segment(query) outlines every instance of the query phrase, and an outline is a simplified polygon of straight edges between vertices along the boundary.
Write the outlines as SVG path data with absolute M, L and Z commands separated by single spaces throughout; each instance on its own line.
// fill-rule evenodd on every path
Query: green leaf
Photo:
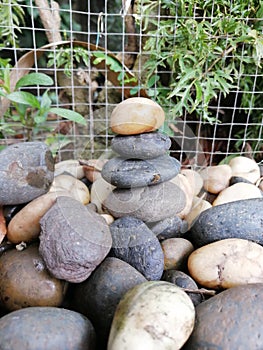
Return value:
M 199 81 L 195 81 L 194 85 L 195 87 L 196 93 L 195 104 L 199 104 L 202 100 L 202 89 L 201 85 Z
M 6 97 L 6 93 L 2 90 L 0 90 L 0 96 L 5 97 Z
M 80 114 L 74 111 L 68 109 L 60 108 L 55 108 L 55 107 L 48 110 L 52 113 L 54 113 L 64 118 L 80 124 L 85 125 L 86 125 L 86 121 L 84 117 Z
M 45 115 L 39 115 L 34 117 L 34 120 L 36 124 L 40 124 L 45 122 L 47 117 L 47 113 L 43 114 Z
M 21 91 L 18 91 L 11 93 L 6 96 L 10 101 L 23 104 L 28 105 L 31 107 L 39 109 L 40 108 L 40 104 L 37 98 L 32 94 L 27 92 Z
M 46 90 L 45 92 L 41 98 L 41 104 L 40 102 L 41 110 L 43 110 L 44 111 L 49 109 L 51 105 L 51 101 L 52 102 L 48 95 L 48 93 Z
M 43 73 L 31 73 L 27 75 L 26 75 L 19 79 L 17 83 L 16 84 L 16 89 L 20 88 L 21 87 L 38 85 L 45 86 L 50 86 L 54 83 L 52 78 L 47 75 Z

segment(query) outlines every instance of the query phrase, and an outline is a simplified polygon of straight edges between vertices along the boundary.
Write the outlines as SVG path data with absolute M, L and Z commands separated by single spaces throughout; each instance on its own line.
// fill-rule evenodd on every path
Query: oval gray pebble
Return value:
M 152 222 L 159 221 L 172 216 L 178 213 L 184 209 L 186 202 L 186 197 L 183 191 L 174 183 L 168 181 L 157 185 L 139 188 L 125 189 L 114 189 L 105 200 L 103 204 L 108 211 L 116 218 L 127 216 L 133 216 L 145 222 Z
M 20 143 L 9 146 L 0 152 L 0 184 L 1 188 L 0 195 L 0 205 L 9 205 L 26 203 L 40 196 L 48 191 L 54 179 L 54 160 L 51 152 L 45 143 L 41 142 L 29 142 L 25 143 Z
M 130 216 L 126 216 L 116 220 L 110 225 L 110 229 L 112 236 L 112 240 L 113 240 L 111 252 L 114 256 L 125 261 L 135 268 L 144 275 L 147 280 L 158 280 L 161 278 L 164 268 L 164 256 L 162 248 L 157 238 L 142 220 Z
M 104 179 L 109 183 L 119 188 L 126 188 L 141 187 L 151 185 L 155 185 L 171 179 L 179 173 L 180 169 L 180 162 L 176 159 L 167 155 L 163 155 L 156 158 L 147 160 L 133 159 L 127 159 L 119 157 L 115 157 L 109 160 L 103 167 L 101 174 Z
M 186 344 L 183 348 L 185 350 L 202 350 L 206 349 L 225 350 L 246 350 L 250 349 L 257 350 L 263 349 L 263 328 L 262 315 L 263 293 L 263 284 L 248 284 L 243 286 L 233 287 L 224 291 L 204 302 L 200 304 L 196 307 L 196 318 L 194 330 Z
M 220 240 L 228 238 L 237 238 L 250 240 L 262 245 L 263 245 L 263 198 L 255 198 L 251 199 L 241 200 L 227 203 L 212 207 L 206 210 L 199 215 L 191 229 L 191 233 L 189 236 L 194 245 L 198 247 Z
M 159 132 L 151 132 L 149 133 L 144 133 L 136 135 L 132 135 L 126 136 L 118 135 L 113 138 L 111 144 L 112 149 L 122 157 L 127 158 L 149 159 L 157 157 L 164 154 L 168 151 L 171 146 L 171 141 L 169 137 Z
M 11 312 L 0 319 L 0 346 L 1 350 L 50 350 L 95 350 L 95 331 L 90 321 L 84 316 L 74 311 L 53 307 L 31 307 Z

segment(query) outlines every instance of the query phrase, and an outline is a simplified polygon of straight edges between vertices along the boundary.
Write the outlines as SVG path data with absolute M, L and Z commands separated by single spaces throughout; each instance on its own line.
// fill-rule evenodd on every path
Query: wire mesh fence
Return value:
M 252 157 L 258 162 L 262 161 L 263 145 L 263 74 L 262 70 L 263 42 L 263 5 L 261 1 L 160 1 L 141 0 L 136 2 L 127 0 L 117 1 L 92 1 L 82 2 L 71 0 L 56 1 L 40 0 L 2 0 L 0 4 L 0 36 L 1 46 L 0 75 L 2 91 L 1 102 L 1 145 L 30 140 L 42 140 L 48 143 L 58 160 L 73 158 L 90 158 L 107 157 L 113 135 L 109 127 L 109 118 L 114 107 L 123 99 L 135 96 L 149 97 L 160 103 L 166 114 L 166 121 L 161 129 L 172 138 L 171 153 L 186 166 L 198 166 L 216 164 L 231 155 L 240 154 Z M 9 100 L 8 95 L 17 90 L 32 93 L 42 105 L 50 103 L 50 107 L 60 107 L 80 113 L 85 119 L 85 125 L 77 123 L 74 118 L 63 118 L 47 110 L 39 114 L 39 107 L 20 100 Z M 52 85 L 30 84 L 20 87 L 16 85 L 20 78 L 33 72 L 44 73 L 53 79 Z

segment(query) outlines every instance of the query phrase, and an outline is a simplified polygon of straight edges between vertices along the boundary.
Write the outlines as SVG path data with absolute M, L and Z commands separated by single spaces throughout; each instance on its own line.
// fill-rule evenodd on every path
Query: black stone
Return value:
M 139 271 L 148 280 L 160 280 L 163 273 L 164 265 L 164 255 L 160 243 L 154 234 L 143 221 L 131 216 L 126 216 L 116 220 L 110 225 L 110 229 L 113 241 L 112 248 L 110 253 L 114 256 L 128 263 Z
M 199 215 L 191 229 L 191 233 L 189 236 L 193 244 L 198 247 L 220 240 L 228 238 L 237 238 L 250 240 L 262 245 L 263 245 L 263 198 L 255 198 L 253 199 L 239 200 L 212 207 L 206 210 Z
M 188 230 L 188 223 L 177 216 L 173 216 L 173 217 L 166 218 L 156 223 L 149 223 L 148 226 L 153 232 L 157 237 L 160 240 L 162 240 L 170 238 L 178 238 L 183 237 L 185 232 Z
M 174 158 L 167 155 L 163 155 L 156 158 L 147 160 L 133 159 L 127 159 L 119 157 L 115 157 L 109 160 L 103 167 L 101 174 L 104 179 L 111 184 L 119 188 L 126 188 L 141 187 L 158 184 L 169 180 L 177 175 L 180 170 L 180 162 Z
M 164 154 L 168 151 L 171 146 L 171 141 L 169 137 L 159 132 L 154 132 L 150 133 L 144 133 L 136 135 L 125 136 L 119 135 L 113 138 L 111 144 L 112 149 L 122 157 L 127 158 L 149 159 L 157 157 Z
M 29 307 L 9 313 L 0 319 L 0 346 L 1 350 L 46 350 L 50 349 L 57 350 L 95 350 L 95 342 L 96 340 L 94 328 L 90 321 L 84 316 L 74 311 L 53 307 Z
M 181 271 L 175 270 L 166 270 L 163 275 L 162 280 L 172 283 L 176 285 L 185 290 L 188 295 L 191 299 L 194 305 L 196 306 L 201 303 L 203 299 L 202 294 L 198 292 L 199 289 L 196 283 L 190 276 L 185 273 Z M 188 291 L 190 290 L 194 291 L 192 292 Z
M 97 336 L 98 334 L 99 349 L 106 349 L 106 346 L 112 321 L 117 305 L 126 292 L 134 286 L 147 281 L 145 277 L 137 270 L 125 262 L 115 257 L 107 257 L 98 267 L 87 280 L 79 284 L 73 285 L 74 289 L 72 296 L 73 305 L 75 310 L 82 313 L 90 319 L 96 330 Z
M 230 178 L 230 182 L 229 184 L 230 186 L 241 182 L 241 183 L 245 183 L 252 184 L 252 182 L 242 177 L 238 176 L 233 176 Z

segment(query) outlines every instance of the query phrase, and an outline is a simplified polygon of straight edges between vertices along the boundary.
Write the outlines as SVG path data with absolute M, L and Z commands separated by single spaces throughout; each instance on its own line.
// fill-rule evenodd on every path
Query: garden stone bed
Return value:
M 263 301 L 263 193 L 262 168 L 252 159 L 238 155 L 225 163 L 196 169 L 185 168 L 174 158 L 169 155 L 170 140 L 158 131 L 164 122 L 164 112 L 159 105 L 145 98 L 134 97 L 117 104 L 111 115 L 110 126 L 114 133 L 112 142 L 116 158 L 91 160 L 86 159 L 55 162 L 48 148 L 42 142 L 22 143 L 17 146 L 10 146 L 0 153 L 1 188 L 0 235 L 0 349 L 122 350 L 203 349 L 263 349 L 262 307 Z

